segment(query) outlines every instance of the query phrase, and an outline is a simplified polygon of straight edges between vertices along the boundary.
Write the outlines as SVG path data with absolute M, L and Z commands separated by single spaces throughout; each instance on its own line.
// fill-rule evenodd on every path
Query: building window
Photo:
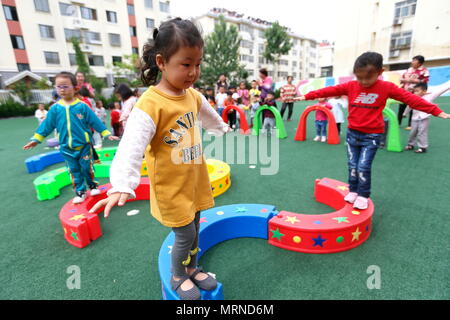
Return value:
M 76 10 L 75 6 L 68 4 L 60 2 L 59 1 L 59 6 L 61 15 L 66 16 L 75 16 L 76 14 Z
M 253 42 L 246 40 L 241 40 L 240 45 L 243 48 L 253 49 Z
M 159 3 L 160 11 L 163 12 L 169 13 L 170 11 L 170 7 L 169 2 L 162 2 L 160 1 Z
M 139 52 L 138 48 L 134 47 L 132 47 L 132 54 L 137 54 L 138 56 Z
M 38 11 L 46 12 L 50 12 L 48 1 L 49 0 L 34 0 L 35 9 Z
M 26 71 L 26 70 L 30 71 L 30 65 L 28 64 L 18 63 L 17 66 L 19 72 Z
M 146 21 L 146 25 L 148 29 L 153 29 L 155 26 L 155 20 L 153 19 L 147 18 Z
M 265 49 L 264 46 L 264 44 L 259 44 L 258 47 L 258 51 L 259 53 L 263 53 Z
M 391 36 L 391 50 L 396 49 L 403 49 L 410 48 L 412 35 L 412 31 L 405 31 L 407 32 L 393 33 Z
M 394 23 L 397 23 L 399 19 L 406 17 L 413 16 L 415 15 L 416 7 L 416 0 L 406 0 L 408 1 L 403 1 L 395 3 Z
M 278 77 L 282 78 L 286 78 L 288 76 L 288 72 L 278 72 Z
M 112 23 L 116 23 L 118 22 L 117 20 L 117 16 L 116 12 L 112 11 L 106 11 L 107 21 Z
M 70 52 L 69 57 L 69 61 L 71 66 L 77 65 L 76 58 L 76 54 L 71 54 Z
M 104 60 L 103 56 L 95 55 L 89 55 L 88 57 L 89 65 L 92 66 L 104 66 Z
M 280 65 L 286 65 L 286 67 L 289 63 L 289 61 L 287 60 L 280 59 L 278 63 Z
M 130 26 L 129 28 L 130 32 L 130 36 L 135 37 L 137 36 L 137 32 L 136 27 Z
M 25 46 L 24 41 L 22 36 L 12 35 L 10 36 L 12 44 L 12 45 L 14 49 L 25 49 Z
M 109 33 L 109 38 L 111 47 L 112 46 L 121 46 L 121 39 L 120 34 L 117 34 Z
M 258 33 L 260 38 L 265 38 L 265 31 L 263 30 L 259 30 L 259 32 Z
M 121 63 L 122 61 L 122 57 L 120 56 L 112 56 L 112 63 L 114 66 L 118 64 L 116 63 Z
M 297 66 L 297 62 L 296 61 L 292 61 L 292 66 L 295 67 Z
M 45 60 L 47 64 L 60 64 L 60 61 L 58 52 L 52 52 L 44 51 Z
M 85 7 L 80 7 L 81 12 L 81 16 L 83 19 L 92 20 L 97 20 L 97 14 L 95 9 L 93 9 Z
M 310 47 L 312 48 L 316 48 L 316 42 L 310 42 Z
M 128 4 L 127 6 L 128 14 L 131 15 L 135 15 L 135 12 L 134 5 Z
M 43 25 L 39 25 L 39 27 L 41 38 L 50 39 L 55 39 L 54 30 L 53 26 Z
M 84 36 L 86 43 L 91 44 L 101 44 L 101 37 L 100 33 L 97 32 L 87 31 L 85 33 L 84 31 Z
M 3 8 L 6 20 L 19 21 L 17 11 L 15 7 L 3 5 Z
M 72 41 L 70 40 L 74 37 L 80 39 L 81 39 L 81 31 L 77 29 L 66 29 L 66 28 L 64 29 L 65 37 L 66 41 Z
M 246 32 L 247 32 L 252 35 L 253 35 L 253 28 L 246 24 L 239 24 L 239 31 Z
M 297 77 L 297 73 L 295 72 L 294 71 L 292 75 L 294 79 Z
M 145 4 L 144 2 L 146 8 L 148 8 L 152 9 L 153 7 L 153 0 L 145 0 Z

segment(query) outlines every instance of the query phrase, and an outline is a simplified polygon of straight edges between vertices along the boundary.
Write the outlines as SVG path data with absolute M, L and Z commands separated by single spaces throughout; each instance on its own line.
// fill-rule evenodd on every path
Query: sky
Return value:
M 214 7 L 223 8 L 246 15 L 272 22 L 277 21 L 282 25 L 290 28 L 293 32 L 319 41 L 324 40 L 334 41 L 335 37 L 335 27 L 338 17 L 339 19 L 337 0 L 171 0 L 171 15 L 175 17 L 187 18 L 199 16 L 206 13 Z

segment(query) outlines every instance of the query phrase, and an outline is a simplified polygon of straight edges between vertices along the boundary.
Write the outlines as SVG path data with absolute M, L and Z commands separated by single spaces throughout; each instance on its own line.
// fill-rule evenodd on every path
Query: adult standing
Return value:
M 225 74 L 221 74 L 219 77 L 219 79 L 216 84 L 215 89 L 216 96 L 219 92 L 219 88 L 221 87 L 224 87 L 226 92 L 228 91 L 229 85 L 226 78 Z
M 95 94 L 95 90 L 94 89 L 90 83 L 85 81 L 85 76 L 83 72 L 78 71 L 76 74 L 76 80 L 77 82 L 76 89 L 79 90 L 83 87 L 85 87 L 89 92 L 91 96 L 91 98 L 94 98 Z
M 429 73 L 428 69 L 423 66 L 425 59 L 422 55 L 418 55 L 413 57 L 410 68 L 403 74 L 400 82 L 402 88 L 413 93 L 415 85 L 419 83 L 428 83 L 429 79 Z M 398 119 L 399 125 L 401 125 L 403 114 L 407 106 L 406 104 L 400 104 L 398 112 Z M 404 129 L 411 130 L 411 125 L 412 113 L 411 111 L 408 122 L 408 126 Z
M 292 76 L 288 76 L 287 79 L 287 84 L 281 87 L 280 92 L 280 97 L 282 101 L 281 116 L 283 118 L 286 109 L 288 106 L 288 117 L 287 121 L 291 121 L 293 119 L 291 119 L 293 111 L 294 99 L 296 95 L 296 89 L 295 85 L 292 84 L 293 78 Z
M 268 93 L 273 90 L 272 89 L 273 80 L 269 75 L 268 77 L 268 73 L 267 69 L 263 68 L 259 70 L 259 73 L 260 79 L 258 83 L 261 94 L 260 96 L 262 101 L 266 98 Z

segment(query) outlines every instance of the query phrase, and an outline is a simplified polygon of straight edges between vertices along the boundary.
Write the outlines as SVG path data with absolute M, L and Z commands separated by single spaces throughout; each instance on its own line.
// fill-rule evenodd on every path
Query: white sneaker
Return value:
M 326 142 L 327 139 L 326 136 L 322 136 L 321 138 L 321 142 Z
M 354 192 L 349 192 L 344 198 L 345 201 L 350 203 L 354 203 L 358 196 L 358 194 Z
M 91 189 L 90 194 L 91 196 L 95 196 L 100 194 L 101 192 L 99 189 L 95 188 L 96 189 Z
M 358 196 L 355 201 L 353 206 L 354 208 L 363 210 L 368 208 L 368 198 L 362 197 L 363 196 Z
M 314 141 L 319 141 L 320 140 L 320 136 L 316 136 L 313 140 Z
M 77 194 L 77 196 L 73 199 L 72 203 L 75 204 L 79 204 L 83 202 L 86 198 L 86 194 L 84 193 L 82 194 Z

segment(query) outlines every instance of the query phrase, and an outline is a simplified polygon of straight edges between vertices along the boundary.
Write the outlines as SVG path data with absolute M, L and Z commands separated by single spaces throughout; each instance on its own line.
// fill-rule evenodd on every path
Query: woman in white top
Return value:
M 120 120 L 121 121 L 123 130 L 125 130 L 127 121 L 131 111 L 136 103 L 137 102 L 137 98 L 133 95 L 133 91 L 126 84 L 122 83 L 123 84 L 119 84 L 115 91 L 117 98 L 121 101 L 122 105 Z

